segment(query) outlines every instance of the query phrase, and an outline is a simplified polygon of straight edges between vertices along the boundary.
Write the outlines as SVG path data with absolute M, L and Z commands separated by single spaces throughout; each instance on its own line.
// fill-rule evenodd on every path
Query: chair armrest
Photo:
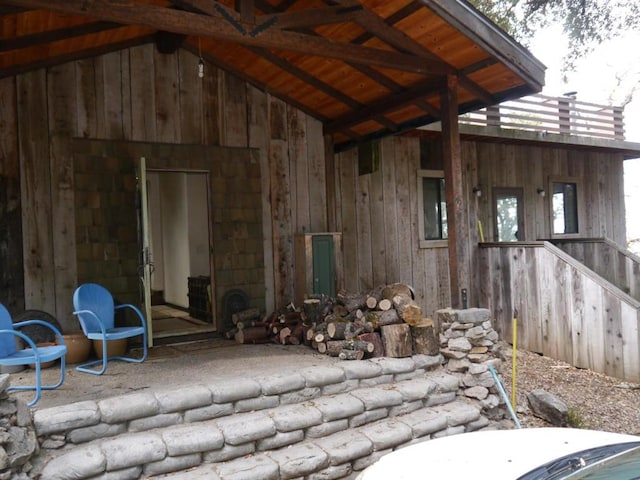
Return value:
M 131 304 L 120 304 L 116 306 L 115 305 L 114 310 L 116 310 L 124 308 L 129 308 L 133 310 L 136 313 L 140 320 L 143 327 L 146 329 L 146 321 L 143 314 L 141 312 L 137 307 Z
M 27 344 L 34 352 L 37 362 L 41 361 L 40 360 L 40 355 L 37 347 L 35 343 L 30 337 L 23 333 L 12 329 L 11 330 L 7 329 L 2 329 L 4 330 L 0 330 L 0 334 L 5 334 L 7 333 L 12 334 L 24 340 Z M 26 322 L 18 322 L 21 324 L 27 323 Z M 17 323 L 13 325 L 18 325 Z
M 64 340 L 60 331 L 55 326 L 48 322 L 41 320 L 35 319 L 31 319 L 33 320 L 28 320 L 20 322 L 13 324 L 14 329 L 21 328 L 28 325 L 33 325 L 35 324 L 47 327 L 51 329 L 59 340 L 61 345 L 65 345 Z M 20 333 L 19 331 L 15 333 Z

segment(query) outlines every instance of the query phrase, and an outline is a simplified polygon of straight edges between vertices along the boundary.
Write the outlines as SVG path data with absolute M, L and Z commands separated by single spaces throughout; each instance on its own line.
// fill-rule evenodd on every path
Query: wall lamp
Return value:
M 476 186 L 474 187 L 473 187 L 472 191 L 477 197 L 481 197 L 482 195 L 482 191 L 480 187 L 481 186 Z
M 544 188 L 538 188 L 537 191 L 538 195 L 542 197 L 544 197 L 546 196 L 546 192 Z

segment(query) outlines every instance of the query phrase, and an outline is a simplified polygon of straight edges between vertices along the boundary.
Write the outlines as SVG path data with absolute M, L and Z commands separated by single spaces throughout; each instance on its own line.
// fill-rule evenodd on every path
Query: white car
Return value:
M 599 431 L 565 428 L 532 428 L 524 429 L 483 431 L 456 435 L 426 441 L 400 449 L 384 456 L 360 474 L 356 480 L 479 479 L 504 480 L 554 480 L 558 479 L 585 480 L 605 479 L 612 480 L 640 480 L 640 437 Z

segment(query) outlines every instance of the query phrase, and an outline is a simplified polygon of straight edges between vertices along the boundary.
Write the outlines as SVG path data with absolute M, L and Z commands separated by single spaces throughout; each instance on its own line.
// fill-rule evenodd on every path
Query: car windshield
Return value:
M 598 447 L 575 453 L 562 457 L 539 467 L 522 476 L 517 480 L 640 480 L 640 442 L 628 442 Z

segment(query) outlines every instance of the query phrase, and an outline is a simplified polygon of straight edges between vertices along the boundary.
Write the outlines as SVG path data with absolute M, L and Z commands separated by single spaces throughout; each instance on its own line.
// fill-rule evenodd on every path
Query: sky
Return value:
M 614 105 L 620 105 L 625 97 L 633 88 L 637 88 L 633 100 L 625 106 L 624 114 L 625 124 L 625 140 L 640 143 L 640 48 L 640 32 L 630 32 L 621 37 L 604 43 L 577 63 L 575 72 L 568 73 L 563 79 L 562 68 L 562 60 L 568 44 L 560 26 L 552 26 L 536 35 L 529 46 L 530 51 L 547 66 L 545 86 L 542 93 L 554 96 L 559 96 L 571 91 L 577 92 L 577 99 L 581 101 Z M 640 211 L 637 207 L 640 203 L 640 159 L 625 161 L 625 188 L 627 240 L 640 239 Z M 640 242 L 629 244 L 630 249 L 640 255 Z

